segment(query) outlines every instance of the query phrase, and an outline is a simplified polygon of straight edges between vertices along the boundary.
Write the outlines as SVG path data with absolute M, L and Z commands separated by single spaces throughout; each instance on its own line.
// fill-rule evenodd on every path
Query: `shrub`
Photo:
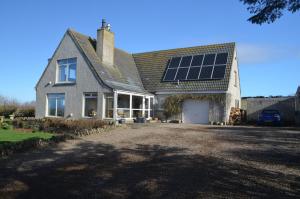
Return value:
M 5 116 L 3 117 L 7 118 L 17 110 L 17 106 L 15 105 L 1 105 L 0 108 L 0 116 Z
M 23 106 L 25 107 L 21 107 L 17 109 L 15 113 L 15 117 L 35 117 L 35 108 L 30 106 Z
M 78 132 L 83 130 L 87 130 L 99 128 L 103 128 L 104 126 L 108 124 L 108 123 L 101 120 L 91 119 L 93 120 L 83 120 L 85 119 L 77 120 L 53 119 L 47 118 L 45 119 L 18 118 L 15 118 L 12 123 L 14 128 L 22 128 L 33 129 L 33 131 L 41 131 L 59 133 L 73 133 Z
M 56 119 L 46 119 L 45 121 L 41 123 L 41 127 L 40 125 L 41 130 L 46 131 L 60 133 L 70 133 L 83 130 L 88 130 L 98 128 L 103 128 L 107 123 L 101 120 L 94 120 L 96 119 L 90 120 L 83 120 L 85 119 L 78 120 L 74 120 Z
M 6 130 L 10 128 L 10 125 L 5 122 L 4 122 L 0 124 L 0 128 L 5 129 Z

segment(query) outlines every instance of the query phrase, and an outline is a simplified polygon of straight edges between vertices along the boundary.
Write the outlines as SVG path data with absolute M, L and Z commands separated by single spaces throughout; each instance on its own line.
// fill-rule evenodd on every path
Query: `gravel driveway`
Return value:
M 300 196 L 300 131 L 286 128 L 258 127 L 227 127 L 175 124 L 150 124 L 143 126 L 137 125 L 118 128 L 102 134 L 88 136 L 75 140 L 70 140 L 58 145 L 39 150 L 14 155 L 7 159 L 0 160 L 0 198 L 120 198 L 134 198 L 138 199 L 151 198 L 241 198 L 294 198 Z

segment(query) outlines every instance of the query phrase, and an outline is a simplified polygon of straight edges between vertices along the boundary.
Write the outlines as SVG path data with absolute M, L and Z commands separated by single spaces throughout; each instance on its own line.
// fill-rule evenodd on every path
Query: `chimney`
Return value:
M 114 63 L 114 33 L 110 31 L 111 27 L 109 23 L 108 25 L 105 20 L 106 19 L 102 19 L 102 26 L 101 28 L 97 30 L 97 41 L 96 52 L 102 62 L 109 65 L 113 65 Z

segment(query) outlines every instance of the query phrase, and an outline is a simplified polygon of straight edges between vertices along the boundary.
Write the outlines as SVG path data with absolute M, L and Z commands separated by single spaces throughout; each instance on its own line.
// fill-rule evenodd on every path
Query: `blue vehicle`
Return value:
M 281 125 L 281 116 L 279 111 L 277 110 L 268 110 L 266 109 L 262 111 L 259 116 L 258 120 L 258 124 L 260 125 L 267 124 L 279 126 Z

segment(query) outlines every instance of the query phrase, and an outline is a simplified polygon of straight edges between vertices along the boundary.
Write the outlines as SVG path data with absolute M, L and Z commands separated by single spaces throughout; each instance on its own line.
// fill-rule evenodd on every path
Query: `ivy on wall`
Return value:
M 181 95 L 173 95 L 166 98 L 163 105 L 164 109 L 164 113 L 167 118 L 171 117 L 169 116 L 180 114 L 182 111 L 182 105 L 185 99 L 186 100 L 190 99 L 195 100 L 203 100 L 214 101 L 219 103 L 223 105 L 225 105 L 226 101 L 226 95 L 224 94 L 207 94 L 203 95 L 187 94 L 183 94 Z

